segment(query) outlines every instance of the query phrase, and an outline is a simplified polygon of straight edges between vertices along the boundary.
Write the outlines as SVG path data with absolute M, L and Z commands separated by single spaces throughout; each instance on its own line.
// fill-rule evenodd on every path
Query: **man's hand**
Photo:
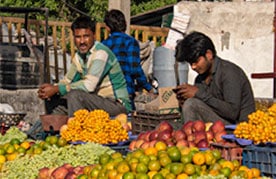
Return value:
M 57 93 L 58 93 L 59 89 L 58 90 L 58 86 L 53 86 L 55 85 L 44 83 L 46 84 L 42 84 L 39 89 L 38 92 L 38 97 L 42 99 L 48 99 Z
M 174 91 L 176 93 L 177 99 L 181 102 L 179 103 L 183 103 L 185 99 L 194 97 L 196 93 L 198 90 L 199 89 L 195 86 L 184 83 L 180 85 L 175 88 Z
M 149 91 L 148 92 L 149 96 L 153 97 L 154 98 L 155 98 L 159 95 L 155 93 L 154 94 L 154 89 L 153 88 Z

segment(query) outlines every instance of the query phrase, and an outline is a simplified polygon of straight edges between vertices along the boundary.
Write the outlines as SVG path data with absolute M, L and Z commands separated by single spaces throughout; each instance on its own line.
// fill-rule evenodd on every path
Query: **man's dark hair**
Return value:
M 96 32 L 95 31 L 96 22 L 89 17 L 87 16 L 81 16 L 77 18 L 76 18 L 74 22 L 73 22 L 71 26 L 71 30 L 74 32 L 75 29 L 85 28 L 89 28 L 92 32 Z
M 185 61 L 191 64 L 197 61 L 197 59 L 201 56 L 205 56 L 207 50 L 211 50 L 214 58 L 216 55 L 216 50 L 214 45 L 212 41 L 209 37 L 202 33 L 194 31 L 184 37 L 184 39 L 180 40 L 177 44 L 175 49 L 176 49 L 175 57 L 177 61 L 181 62 Z
M 126 30 L 126 20 L 124 14 L 119 10 L 114 9 L 109 11 L 105 14 L 104 20 L 105 24 L 110 28 L 111 33 L 114 32 L 125 32 Z

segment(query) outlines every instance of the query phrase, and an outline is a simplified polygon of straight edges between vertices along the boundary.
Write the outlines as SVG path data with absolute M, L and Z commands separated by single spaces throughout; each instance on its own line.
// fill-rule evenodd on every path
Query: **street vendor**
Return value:
M 225 124 L 235 124 L 248 119 L 247 115 L 255 111 L 255 105 L 253 93 L 250 83 L 246 75 L 242 69 L 236 65 L 217 56 L 216 50 L 214 45 L 210 38 L 201 32 L 192 32 L 187 35 L 177 44 L 175 57 L 177 61 L 181 62 L 185 61 L 189 63 L 192 69 L 198 73 L 194 85 L 184 83 L 176 87 L 175 91 L 178 99 L 182 107 L 182 113 L 185 121 L 201 119 L 206 122 L 213 122 L 218 119 L 222 120 Z
M 95 40 L 95 22 L 86 16 L 80 16 L 72 23 L 71 27 L 74 37 L 74 41 L 78 51 L 72 60 L 72 63 L 64 78 L 56 85 L 50 84 L 42 84 L 38 91 L 39 98 L 44 99 L 47 114 L 65 114 L 70 117 L 73 116 L 74 112 L 80 109 L 94 110 L 95 109 L 102 109 L 109 113 L 110 116 L 115 116 L 121 113 L 129 113 L 131 110 L 131 105 L 127 89 L 127 85 L 119 63 L 116 57 L 110 49 L 101 43 Z M 108 84 L 112 84 L 110 88 L 104 88 L 111 85 Z
M 150 93 L 148 94 L 153 94 L 154 91 L 151 85 L 148 81 L 146 75 L 145 75 L 141 65 L 140 53 L 140 49 L 139 44 L 137 40 L 131 36 L 125 33 L 127 27 L 126 20 L 124 15 L 121 11 L 116 9 L 112 9 L 105 14 L 104 21 L 106 23 L 107 29 L 110 33 L 109 37 L 101 42 L 110 48 L 116 56 L 119 62 L 124 73 L 127 84 L 127 88 L 129 93 L 132 105 L 133 110 L 136 110 L 134 101 L 136 89 L 134 89 L 138 86 L 144 89 Z

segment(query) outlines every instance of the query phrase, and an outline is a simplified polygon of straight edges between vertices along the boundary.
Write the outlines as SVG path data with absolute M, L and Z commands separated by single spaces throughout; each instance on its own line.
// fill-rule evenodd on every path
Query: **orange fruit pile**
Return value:
M 260 170 L 256 168 L 249 169 L 245 166 L 241 166 L 237 160 L 229 161 L 222 158 L 220 152 L 217 150 L 212 150 L 200 151 L 196 148 L 179 148 L 175 146 L 167 146 L 165 142 L 161 141 L 153 145 L 155 146 L 144 149 L 137 149 L 127 154 L 125 157 L 117 153 L 111 154 L 112 155 L 106 154 L 100 156 L 100 164 L 95 166 L 87 176 L 94 178 L 108 178 L 115 179 L 119 178 L 126 179 L 185 179 L 189 177 L 198 177 L 206 175 L 213 176 L 221 176 L 226 178 L 239 177 L 251 179 L 260 177 Z
M 247 139 L 251 140 L 256 144 L 264 143 L 269 142 L 276 142 L 276 104 L 273 104 L 267 111 L 263 111 L 259 110 L 248 115 L 248 121 L 239 123 L 234 131 L 235 136 L 239 138 Z
M 69 141 L 76 142 L 74 141 L 93 142 L 103 144 L 107 144 L 112 143 L 116 144 L 117 142 L 128 140 L 128 134 L 126 130 L 121 125 L 120 121 L 110 119 L 109 114 L 103 110 L 96 110 L 90 111 L 83 109 L 74 112 L 74 117 L 69 119 L 66 125 L 61 128 L 60 133 L 61 137 Z

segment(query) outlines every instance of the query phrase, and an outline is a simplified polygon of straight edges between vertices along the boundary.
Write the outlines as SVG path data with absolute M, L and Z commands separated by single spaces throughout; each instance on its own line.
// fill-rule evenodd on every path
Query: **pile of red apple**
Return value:
M 169 146 L 192 147 L 205 148 L 209 148 L 210 143 L 214 142 L 219 143 L 223 141 L 222 136 L 226 134 L 225 125 L 220 119 L 212 123 L 210 122 L 206 123 L 200 119 L 195 121 L 188 121 L 182 125 L 178 130 L 174 130 L 171 124 L 167 121 L 163 121 L 157 126 L 155 130 L 143 132 L 139 134 L 136 140 L 131 141 L 129 148 L 130 150 L 134 150 L 138 148 L 142 148 L 145 149 L 149 147 L 153 147 L 157 141 L 161 141 L 165 142 Z
M 42 168 L 39 170 L 38 179 L 50 179 L 48 178 L 55 179 L 76 179 L 78 175 L 83 174 L 83 170 L 85 168 L 81 166 L 75 167 L 71 166 L 73 165 L 67 163 L 59 167 L 53 168 L 48 168 L 46 167 Z

